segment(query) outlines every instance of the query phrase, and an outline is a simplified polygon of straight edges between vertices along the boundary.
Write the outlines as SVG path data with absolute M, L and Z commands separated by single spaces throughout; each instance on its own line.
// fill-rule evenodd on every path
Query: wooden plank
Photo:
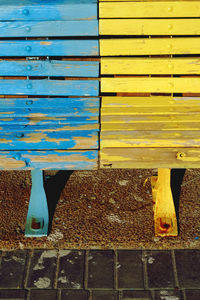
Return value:
M 181 107 L 184 106 L 199 106 L 200 104 L 200 97 L 185 97 L 161 96 L 139 97 L 136 96 L 132 97 L 128 97 L 122 96 L 124 97 L 116 96 L 103 96 L 102 98 L 102 102 L 101 104 L 102 108 L 107 107 L 155 107 L 159 106 L 166 107 L 172 106 L 172 107 L 177 105 Z M 0 102 L 1 104 L 1 99 Z
M 54 170 L 88 170 L 97 169 L 98 155 L 98 150 L 80 151 L 68 151 L 56 150 L 54 151 L 50 150 L 45 151 L 19 151 L 21 152 L 13 151 L 0 151 L 0 170 L 29 170 L 33 169 Z
M 77 122 L 62 124 L 26 124 L 26 128 L 25 126 L 17 123 L 13 124 L 12 120 L 9 124 L 4 124 L 0 125 L 0 130 L 5 132 L 9 132 L 24 131 L 24 128 L 26 131 L 39 132 L 47 132 L 45 131 L 51 132 L 55 132 L 68 131 L 66 130 L 72 131 L 72 130 L 76 131 L 81 130 L 81 131 L 88 130 L 92 130 L 99 131 L 99 127 L 100 127 L 99 123 L 81 122 L 77 119 Z
M 144 1 L 140 2 L 136 1 L 131 1 L 133 2 L 128 1 L 116 2 L 109 1 L 107 2 L 99 2 L 99 17 L 102 18 L 172 18 L 176 17 L 180 18 L 191 17 L 200 17 L 200 1 L 148 1 L 150 2 Z
M 22 21 L 0 22 L 0 37 L 43 37 L 48 36 L 46 37 L 63 36 L 98 36 L 98 21 L 96 20 L 84 21 L 44 21 L 40 22 L 36 21 Z
M 105 74 L 128 75 L 137 75 L 137 74 L 141 75 L 152 74 L 181 74 L 200 74 L 200 59 L 196 57 L 191 58 L 131 58 L 120 58 L 114 57 L 116 58 L 110 58 L 102 57 L 101 62 L 101 74 Z
M 12 118 L 11 116 L 7 117 L 4 117 L 6 116 L 0 118 L 0 127 L 3 126 L 8 125 L 17 126 L 22 125 L 26 127 L 28 125 L 35 125 L 40 126 L 38 125 L 46 126 L 51 125 L 55 126 L 60 125 L 66 125 L 71 124 L 71 126 L 77 126 L 75 125 L 79 123 L 90 124 L 94 124 L 99 123 L 99 112 L 97 115 L 91 116 L 73 116 L 69 117 L 63 116 L 65 117 L 59 116 L 49 117 L 47 116 L 39 117 L 36 115 L 33 117 L 18 117 Z
M 138 124 L 143 122 L 144 126 L 150 123 L 157 123 L 159 127 L 161 125 L 160 124 L 168 122 L 172 123 L 177 122 L 185 122 L 189 123 L 194 122 L 199 122 L 200 118 L 200 114 L 199 113 L 181 114 L 180 113 L 174 114 L 169 113 L 167 114 L 154 114 L 150 113 L 148 114 L 137 114 L 125 115 L 101 115 L 101 123 L 112 123 L 116 122 L 121 123 L 131 123 Z
M 43 95 L 74 96 L 98 96 L 99 92 L 99 84 L 98 80 L 50 80 L 46 79 L 38 80 L 6 80 L 2 79 L 4 80 L 0 80 L 0 94 L 3 95 Z
M 57 76 L 62 77 L 60 76 L 77 77 L 98 77 L 99 73 L 99 62 L 93 61 L 67 61 L 51 60 L 23 61 L 12 61 L 0 60 L 0 72 L 1 76 L 52 76 L 56 77 Z
M 137 168 L 168 168 L 169 166 L 172 168 L 200 168 L 200 149 L 198 148 L 187 147 L 187 148 L 133 148 L 107 148 L 101 149 L 100 154 L 100 168 L 130 168 L 128 169 Z M 182 159 L 180 153 L 184 154 Z
M 0 41 L 0 56 L 4 57 L 11 56 L 52 56 L 99 56 L 98 45 L 98 40 L 76 40 L 18 40 Z
M 64 131 L 59 132 L 55 131 L 51 131 L 33 132 L 31 129 L 29 130 L 24 129 L 23 131 L 9 132 L 0 132 L 0 150 L 47 150 L 49 149 L 54 150 L 58 149 L 62 150 L 67 149 L 78 149 L 82 150 L 89 149 L 98 149 L 98 131 L 94 130 L 90 130 Z
M 21 108 L 23 109 L 28 107 L 29 108 L 38 108 L 44 109 L 53 108 L 61 108 L 65 110 L 67 111 L 65 112 L 70 112 L 70 108 L 87 109 L 91 113 L 93 112 L 88 109 L 92 109 L 99 108 L 100 104 L 100 99 L 97 97 L 93 97 L 84 98 L 86 97 L 76 98 L 72 98 L 67 98 L 15 98 L 4 98 L 0 99 L 0 109 L 5 108 L 9 109 L 12 108 Z
M 25 118 L 23 117 L 31 118 L 38 117 L 42 118 L 55 117 L 76 117 L 77 120 L 79 116 L 80 117 L 88 117 L 89 120 L 91 116 L 92 117 L 95 116 L 99 116 L 99 108 L 83 108 L 73 107 L 71 108 L 68 107 L 64 108 L 56 109 L 54 108 L 50 109 L 42 108 L 30 109 L 32 108 L 21 109 L 23 108 L 8 110 L 10 109 L 6 108 L 1 109 L 0 113 L 0 117 L 9 118 Z
M 200 35 L 200 19 L 99 19 L 99 31 L 100 35 L 158 35 Z
M 200 113 L 200 107 L 199 105 L 191 106 L 188 104 L 188 106 L 181 106 L 177 104 L 177 105 L 156 107 L 157 106 L 141 107 L 114 107 L 106 107 L 101 109 L 102 116 L 103 115 L 113 115 L 117 116 L 126 115 L 143 115 L 147 114 L 148 115 L 152 113 L 153 115 L 162 114 L 179 114 L 186 113 L 184 114 L 191 113 Z
M 63 0 L 51 1 L 49 0 L 42 3 L 38 0 L 34 1 L 28 0 L 20 0 L 16 2 L 15 0 L 1 0 L 0 7 L 0 19 L 4 21 L 11 20 L 72 20 L 82 20 L 97 19 L 97 2 L 92 0 Z
M 200 147 L 200 133 L 194 130 L 186 131 L 176 130 L 176 132 L 159 130 L 153 131 L 148 130 L 148 126 L 147 129 L 143 131 L 108 131 L 110 132 L 105 131 L 101 133 L 101 148 L 107 148 L 114 147 L 112 148 L 127 147 L 135 148 L 140 147 L 177 147 L 175 148 L 184 147 Z
M 177 121 L 171 122 L 161 122 L 157 123 L 156 120 L 156 116 L 154 122 L 149 122 L 145 124 L 143 122 L 139 123 L 128 123 L 128 119 L 124 124 L 119 116 L 119 122 L 115 120 L 115 124 L 114 122 L 105 123 L 107 122 L 101 122 L 101 132 L 106 131 L 133 131 L 137 130 L 142 131 L 146 129 L 146 130 L 150 130 L 154 131 L 159 129 L 160 130 L 168 130 L 166 131 L 173 130 L 171 131 L 182 130 L 184 131 L 189 130 L 195 130 L 199 131 L 200 129 L 200 122 L 196 122 L 190 121 L 192 122 L 186 122 L 182 121 L 182 122 Z
M 200 37 L 186 37 L 182 38 L 176 37 L 178 38 L 150 38 L 152 39 L 146 38 L 134 38 L 104 39 L 100 39 L 100 56 L 116 56 L 123 55 L 121 56 L 134 55 L 155 55 L 178 54 L 184 55 L 195 54 L 200 54 Z
M 129 77 L 125 78 L 101 78 L 101 92 L 106 93 L 200 93 L 200 78 L 168 78 L 170 77 L 164 78 L 157 77 L 149 78 L 138 78 Z

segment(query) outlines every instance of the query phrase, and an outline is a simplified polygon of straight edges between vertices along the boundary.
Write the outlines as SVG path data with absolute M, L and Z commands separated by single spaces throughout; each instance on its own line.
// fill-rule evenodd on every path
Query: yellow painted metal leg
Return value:
M 178 234 L 177 221 L 175 209 L 170 185 L 171 169 L 158 169 L 158 176 L 151 177 L 151 182 L 152 190 L 154 205 L 154 218 L 155 236 L 177 236 Z

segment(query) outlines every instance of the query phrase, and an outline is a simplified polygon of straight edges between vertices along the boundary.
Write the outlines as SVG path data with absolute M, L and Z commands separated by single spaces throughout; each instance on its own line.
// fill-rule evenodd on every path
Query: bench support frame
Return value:
M 48 232 L 49 216 L 47 201 L 46 193 L 45 192 L 43 182 L 43 171 L 38 169 L 34 169 L 36 170 L 31 171 L 32 179 L 32 186 L 27 217 L 25 231 L 25 236 L 28 237 L 36 237 L 47 236 Z
M 151 181 L 152 191 L 154 206 L 154 218 L 155 236 L 178 236 L 178 231 L 176 213 L 174 205 L 170 183 L 171 173 L 171 169 L 166 169 L 160 168 L 162 169 L 158 169 L 158 176 L 151 177 Z

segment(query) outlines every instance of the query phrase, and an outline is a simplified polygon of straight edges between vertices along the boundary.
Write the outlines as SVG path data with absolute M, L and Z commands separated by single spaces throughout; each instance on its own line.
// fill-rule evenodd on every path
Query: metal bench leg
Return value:
M 158 169 L 158 176 L 151 177 L 151 182 L 152 190 L 154 205 L 154 218 L 155 236 L 177 236 L 178 234 L 177 221 L 175 209 L 172 194 L 170 181 L 171 173 L 171 169 Z
M 49 216 L 46 196 L 43 184 L 43 171 L 41 170 L 36 169 L 32 171 L 31 170 L 32 180 L 32 186 L 27 217 L 26 223 L 25 234 L 26 237 L 34 237 L 47 236 L 48 232 Z

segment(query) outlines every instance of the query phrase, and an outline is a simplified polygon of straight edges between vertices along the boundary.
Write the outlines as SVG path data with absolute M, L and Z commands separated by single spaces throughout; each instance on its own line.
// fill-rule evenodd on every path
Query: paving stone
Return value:
M 88 288 L 114 288 L 114 252 L 110 250 L 105 251 L 99 250 L 92 250 L 89 252 L 88 261 Z
M 32 288 L 45 289 L 49 289 L 53 288 L 53 284 L 56 270 L 57 255 L 57 251 L 55 250 L 35 250 L 31 259 L 30 272 L 29 270 L 28 282 L 27 287 Z
M 0 267 L 0 288 L 22 288 L 23 286 L 25 265 L 26 263 L 27 251 L 17 250 L 18 251 L 3 252 L 2 257 L 2 259 Z
M 147 265 L 148 279 L 148 284 L 150 288 L 171 288 L 175 287 L 174 279 L 172 262 L 171 253 L 168 251 L 147 251 L 146 254 Z
M 155 291 L 155 300 L 182 300 L 184 299 L 183 296 L 182 292 L 178 290 L 162 290 L 158 291 Z
M 84 290 L 62 290 L 61 299 L 62 300 L 89 300 L 89 292 Z
M 31 290 L 30 295 L 30 300 L 56 300 L 58 299 L 58 295 L 56 294 L 58 294 L 57 290 L 45 290 L 39 289 L 41 290 Z
M 188 288 L 188 289 L 197 288 L 197 290 L 200 286 L 200 251 L 198 250 L 176 250 L 175 253 L 176 263 L 178 275 L 179 283 L 181 287 Z
M 117 300 L 119 299 L 119 295 L 117 291 L 93 291 L 92 296 L 92 300 Z
M 4 299 L 21 300 L 26 300 L 27 298 L 27 291 L 25 290 L 7 290 L 3 289 L 5 290 L 0 290 L 0 299 Z
M 83 251 L 78 251 L 62 250 L 59 252 L 60 260 L 59 268 L 58 281 L 58 287 L 61 288 L 79 289 L 83 288 L 84 282 L 84 260 L 85 252 Z
M 151 293 L 148 291 L 123 291 L 122 300 L 140 300 L 138 299 L 143 300 L 152 300 Z
M 200 299 L 200 289 L 198 290 L 185 290 L 186 296 L 186 300 L 196 300 Z
M 118 277 L 118 288 L 144 288 L 143 273 L 142 252 L 133 250 L 134 251 L 128 250 L 119 250 L 118 253 L 117 269 Z

